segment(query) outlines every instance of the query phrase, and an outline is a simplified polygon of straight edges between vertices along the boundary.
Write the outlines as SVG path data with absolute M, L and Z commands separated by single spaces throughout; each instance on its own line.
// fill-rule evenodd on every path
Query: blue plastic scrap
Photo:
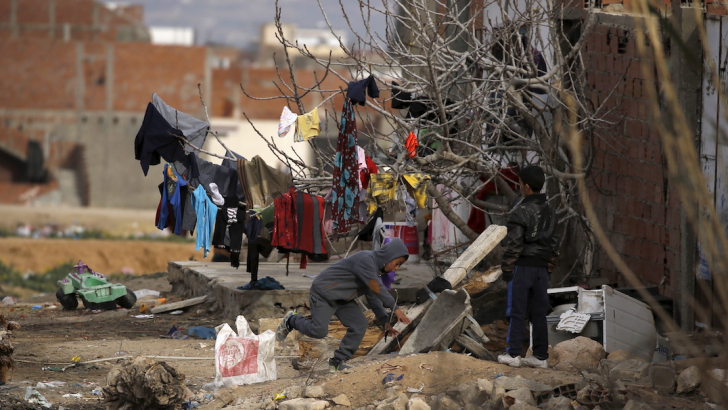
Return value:
M 197 326 L 189 328 L 188 333 L 189 337 L 196 337 L 208 340 L 216 340 L 216 332 L 214 328 L 212 328 L 201 326 Z

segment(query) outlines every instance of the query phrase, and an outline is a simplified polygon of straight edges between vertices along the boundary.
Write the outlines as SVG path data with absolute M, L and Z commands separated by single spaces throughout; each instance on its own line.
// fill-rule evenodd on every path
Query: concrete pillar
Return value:
M 694 228 L 688 219 L 686 212 L 682 210 L 680 214 L 681 246 L 680 277 L 677 284 L 680 290 L 675 311 L 679 312 L 679 320 L 682 330 L 689 332 L 693 330 L 695 320 L 694 305 L 696 285 L 695 277 L 697 269 L 697 245 L 698 240 Z M 683 54 L 679 47 L 674 46 L 672 59 L 675 67 L 674 73 L 678 90 L 678 97 L 687 122 L 696 137 L 695 142 L 698 153 L 700 149 L 700 116 L 702 80 L 702 67 L 695 67 Z M 689 13 L 680 13 L 678 17 L 681 29 L 681 36 L 688 49 L 696 51 L 695 56 L 698 60 L 702 57 L 698 23 L 693 12 Z M 683 202 L 690 198 L 682 198 Z
M 105 84 L 106 88 L 106 109 L 110 114 L 114 109 L 114 84 L 115 80 L 114 75 L 114 66 L 115 62 L 114 58 L 115 54 L 115 48 L 113 43 L 108 43 L 106 47 L 106 67 L 105 74 L 106 80 Z
M 48 16 L 49 20 L 48 25 L 48 37 L 52 39 L 56 37 L 56 0 L 49 0 L 48 5 Z
M 85 110 L 84 102 L 85 88 L 84 63 L 84 43 L 79 40 L 76 44 L 76 104 L 77 122 L 76 141 L 81 140 L 81 129 L 82 125 L 81 122 L 84 110 Z
M 215 56 L 214 51 L 211 47 L 206 47 L 206 54 L 204 70 L 204 82 L 202 85 L 202 90 L 205 102 L 207 106 L 208 113 L 212 112 L 212 69 L 213 69 L 212 64 Z
M 10 13 L 9 20 L 11 28 L 11 34 L 12 38 L 18 38 L 19 34 L 19 29 L 17 19 L 17 4 L 18 0 L 11 0 L 10 5 Z

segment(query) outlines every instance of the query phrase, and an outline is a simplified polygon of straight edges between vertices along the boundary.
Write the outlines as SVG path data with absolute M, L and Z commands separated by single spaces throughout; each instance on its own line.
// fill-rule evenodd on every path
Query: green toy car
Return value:
M 123 285 L 108 283 L 104 274 L 94 272 L 79 260 L 67 277 L 57 282 L 59 288 L 56 294 L 57 299 L 65 310 L 77 309 L 79 297 L 81 299 L 85 308 L 95 310 L 108 310 L 115 309 L 117 304 L 122 307 L 128 309 L 132 308 L 136 302 L 137 296 Z

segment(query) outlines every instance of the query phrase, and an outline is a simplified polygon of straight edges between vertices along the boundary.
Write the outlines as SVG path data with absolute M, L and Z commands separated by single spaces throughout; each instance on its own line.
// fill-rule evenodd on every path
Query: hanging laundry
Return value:
M 150 165 L 157 165 L 161 163 L 161 158 L 168 162 L 176 162 L 175 166 L 187 168 L 187 178 L 197 177 L 192 144 L 199 148 L 203 147 L 210 124 L 178 111 L 168 105 L 155 93 L 152 97 L 152 101 L 148 104 L 142 124 L 135 138 L 135 157 L 139 162 L 146 177 Z M 185 137 L 190 144 L 183 144 L 175 135 Z
M 273 249 L 271 243 L 269 225 L 272 230 L 273 216 L 273 206 L 270 206 L 263 210 L 252 210 L 248 212 L 248 218 L 246 222 L 246 235 L 248 238 L 248 248 L 246 266 L 246 271 L 251 274 L 251 283 L 255 283 L 258 279 L 259 260 L 261 256 L 268 258 Z M 271 216 L 267 219 L 266 212 L 270 210 Z
M 289 192 L 276 199 L 274 207 L 275 211 L 274 225 L 271 244 L 278 247 L 280 253 L 300 253 L 309 257 L 314 261 L 323 261 L 328 259 L 325 243 L 325 236 L 323 223 L 325 202 L 323 197 L 313 195 L 291 188 Z M 302 261 L 302 266 L 306 263 Z
M 237 169 L 239 179 L 242 185 L 247 204 L 249 208 L 263 208 L 273 203 L 273 200 L 286 192 L 293 184 L 291 175 L 268 166 L 261 157 L 257 155 L 248 161 L 240 159 L 238 160 Z
M 173 232 L 178 235 L 182 235 L 182 210 L 181 187 L 186 186 L 187 182 L 179 176 L 169 164 L 165 164 L 163 172 L 164 178 L 164 188 L 162 192 L 162 197 L 159 221 L 157 225 L 158 229 L 163 230 L 167 225 L 167 219 L 169 215 L 169 208 L 165 205 L 171 204 L 174 213 L 175 223 Z
M 339 134 L 337 142 L 337 149 L 334 160 L 333 185 L 331 190 L 333 231 L 341 235 L 349 231 L 350 225 L 355 224 L 358 218 L 358 196 L 359 176 L 358 169 L 356 120 L 351 101 L 346 99 L 343 107 Z
M 200 158 L 196 158 L 197 167 L 199 171 L 198 177 L 190 179 L 190 184 L 193 188 L 200 184 L 211 197 L 213 193 L 210 187 L 210 183 L 215 183 L 221 196 L 226 197 L 237 188 L 237 175 L 236 170 L 227 165 L 215 164 Z M 196 226 L 196 215 L 193 209 L 185 208 L 183 215 L 182 228 L 192 232 Z M 192 190 L 187 191 L 188 201 L 191 201 Z
M 318 106 L 310 112 L 297 117 L 297 128 L 294 139 L 295 142 L 302 142 L 317 136 L 320 134 L 320 122 L 318 112 Z
M 395 174 L 389 174 L 379 173 L 370 175 L 369 187 L 367 192 L 368 212 L 371 213 L 375 211 L 377 207 L 395 198 L 397 185 L 397 180 Z
M 358 240 L 363 241 L 373 241 L 373 246 L 372 250 L 377 250 L 381 245 L 382 232 L 383 226 L 383 209 L 378 207 L 372 215 L 367 223 L 356 235 Z
M 369 77 L 363 80 L 348 83 L 347 93 L 346 98 L 352 101 L 353 104 L 365 105 L 366 99 L 366 95 L 368 94 L 370 98 L 379 98 L 379 91 L 374 76 L 370 75 Z
M 244 215 L 245 211 L 245 207 L 239 203 L 238 198 L 234 195 L 224 197 L 224 204 L 217 214 L 215 224 L 215 228 L 212 239 L 212 244 L 218 248 L 225 248 L 231 253 L 231 266 L 238 268 L 239 266 L 241 248 L 242 248 L 243 235 L 245 231 L 245 222 L 243 218 L 238 218 L 237 214 Z M 226 234 L 229 239 L 229 246 L 225 245 Z
M 416 156 L 417 154 L 417 148 L 419 144 L 418 143 L 417 136 L 412 132 L 411 131 L 406 139 L 405 146 L 408 153 L 408 157 L 412 158 Z
M 232 171 L 230 184 L 230 188 L 228 194 L 233 195 L 233 184 L 235 187 L 235 193 L 241 201 L 246 201 L 243 193 L 242 186 L 239 180 L 237 172 L 237 159 L 241 159 L 245 160 L 246 158 L 242 156 L 231 150 L 227 150 L 226 157 L 235 158 L 235 160 L 225 159 L 222 161 L 221 165 L 228 168 Z
M 430 176 L 421 173 L 402 174 L 402 180 L 403 180 L 408 193 L 414 198 L 418 208 L 422 209 L 426 208 L 427 192 L 427 185 L 430 180 Z
M 284 106 L 280 118 L 278 129 L 278 136 L 282 138 L 287 136 L 290 130 L 291 126 L 295 124 L 298 120 L 298 116 L 294 113 L 286 106 Z M 296 129 L 294 125 L 294 134 Z
M 202 186 L 199 184 L 192 194 L 193 202 L 192 202 L 195 213 L 197 217 L 196 220 L 196 250 L 203 249 L 203 258 L 206 258 L 210 250 L 211 240 L 218 210 L 216 205 L 210 199 Z
M 152 103 L 163 117 L 173 126 L 181 131 L 189 143 L 184 146 L 185 150 L 189 152 L 194 150 L 190 143 L 198 148 L 202 148 L 205 142 L 209 129 L 209 124 L 205 121 L 198 119 L 183 112 L 181 112 L 165 103 L 158 94 L 154 93 L 152 97 Z
M 209 184 L 210 189 L 211 193 L 210 196 L 213 203 L 218 206 L 222 206 L 224 203 L 224 199 L 220 193 L 216 183 L 215 184 L 214 182 Z M 200 186 L 197 187 L 200 188 Z

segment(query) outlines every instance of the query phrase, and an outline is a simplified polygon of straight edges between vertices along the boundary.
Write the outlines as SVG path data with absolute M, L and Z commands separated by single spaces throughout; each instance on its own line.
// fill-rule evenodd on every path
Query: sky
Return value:
M 247 49 L 259 36 L 261 25 L 273 22 L 275 17 L 275 0 L 129 0 L 124 3 L 143 4 L 145 8 L 145 23 L 150 26 L 194 27 L 196 31 L 197 44 L 202 44 L 210 42 L 221 43 Z M 282 22 L 293 23 L 302 28 L 325 28 L 326 24 L 317 0 L 279 0 L 279 6 L 282 10 Z M 333 27 L 350 33 L 338 0 L 320 0 L 323 7 Z M 356 32 L 364 32 L 364 26 L 359 9 L 359 1 L 351 0 L 342 0 Z M 380 31 L 385 26 L 381 18 L 372 25 Z M 354 37 L 348 34 L 350 40 Z M 120 1 L 106 1 L 120 3 Z

